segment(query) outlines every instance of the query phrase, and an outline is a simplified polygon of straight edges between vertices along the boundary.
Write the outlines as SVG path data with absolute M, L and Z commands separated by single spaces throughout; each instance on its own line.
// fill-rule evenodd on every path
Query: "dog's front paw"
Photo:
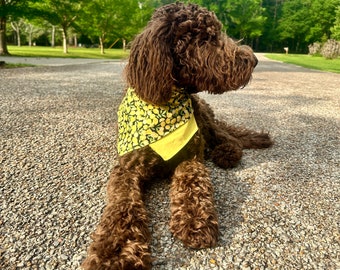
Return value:
M 94 241 L 90 247 L 88 252 L 88 256 L 85 260 L 82 265 L 83 269 L 88 270 L 146 270 L 151 269 L 151 259 L 148 247 L 146 243 L 130 240 L 125 241 L 118 236 L 117 239 L 113 239 L 110 237 L 105 239 L 94 233 L 92 237 L 93 237 Z
M 147 216 L 142 203 L 138 201 L 136 202 L 132 199 L 125 199 L 120 202 L 108 204 L 105 209 L 101 221 L 96 230 L 91 236 L 93 241 L 88 250 L 88 255 L 82 265 L 85 270 L 142 270 L 151 269 L 151 258 L 148 245 L 150 236 L 147 225 Z
M 194 248 L 205 248 L 215 246 L 218 238 L 218 227 L 217 214 L 214 206 L 213 193 L 213 189 L 210 181 L 208 169 L 200 162 L 195 160 L 184 162 L 177 167 L 173 177 L 170 190 L 171 206 L 171 212 L 170 229 L 174 236 L 178 238 L 187 246 Z
M 174 213 L 172 215 L 170 226 L 171 231 L 175 237 L 181 240 L 183 244 L 189 247 L 198 249 L 212 247 L 216 245 L 218 237 L 218 224 L 215 213 L 208 214 L 203 208 L 196 211 L 194 209 L 190 209 L 193 211 L 182 211 L 179 209 Z
M 210 156 L 213 162 L 218 166 L 224 169 L 236 167 L 242 157 L 242 148 L 236 145 L 234 145 L 225 143 L 220 145 L 219 145 L 211 152 L 211 156 Z

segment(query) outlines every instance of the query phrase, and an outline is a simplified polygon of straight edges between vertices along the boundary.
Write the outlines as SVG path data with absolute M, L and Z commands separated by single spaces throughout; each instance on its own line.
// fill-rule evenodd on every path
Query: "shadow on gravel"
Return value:
M 156 180 L 145 185 L 145 202 L 149 216 L 150 222 L 149 228 L 152 234 L 151 245 L 151 250 L 154 261 L 153 266 L 157 269 L 163 267 L 167 269 L 177 269 L 188 264 L 188 258 L 193 257 L 197 250 L 185 247 L 180 241 L 174 238 L 170 232 L 169 226 L 170 214 L 170 201 L 169 196 L 170 180 L 166 179 L 164 180 Z M 237 177 L 236 173 L 231 170 L 225 170 L 217 168 L 214 164 L 208 161 L 206 164 L 211 171 L 211 178 L 214 189 L 215 206 L 218 213 L 220 237 L 216 247 L 222 247 L 229 246 L 233 238 L 235 230 L 243 220 L 241 209 L 243 203 L 246 199 L 249 193 L 249 188 L 246 182 Z
M 242 212 L 241 209 L 244 202 L 249 195 L 249 187 L 246 182 L 238 177 L 234 171 L 224 171 L 220 169 L 214 169 L 215 172 L 212 175 L 215 188 L 215 196 L 217 211 L 218 211 L 220 231 L 220 238 L 217 247 L 227 247 L 231 244 L 236 229 L 240 224 L 243 220 Z

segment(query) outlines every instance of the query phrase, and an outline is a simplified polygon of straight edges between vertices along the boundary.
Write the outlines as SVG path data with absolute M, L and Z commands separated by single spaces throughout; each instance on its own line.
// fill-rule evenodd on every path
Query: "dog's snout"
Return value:
M 255 65 L 254 63 L 254 68 L 257 66 L 258 62 L 258 60 L 256 56 L 254 54 Z

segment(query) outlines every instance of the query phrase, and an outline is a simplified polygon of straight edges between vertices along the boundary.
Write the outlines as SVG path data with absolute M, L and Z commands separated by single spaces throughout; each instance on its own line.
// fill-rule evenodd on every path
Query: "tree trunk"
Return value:
M 78 41 L 76 33 L 74 36 L 74 47 L 78 47 Z
M 15 31 L 17 38 L 17 46 L 20 47 L 21 45 L 20 30 L 19 23 L 17 23 L 11 22 L 12 29 Z
M 28 41 L 30 48 L 32 45 L 32 40 L 33 30 L 33 26 L 34 25 L 30 24 L 28 26 L 29 35 L 28 36 L 29 40 Z
M 62 35 L 63 37 L 63 51 L 66 55 L 68 53 L 67 38 L 67 31 L 66 27 L 63 27 Z
M 104 37 L 102 36 L 100 37 L 99 38 L 101 53 L 101 54 L 105 54 L 104 49 Z
M 8 51 L 6 37 L 6 17 L 0 17 L 0 55 L 10 55 L 10 53 Z
M 56 28 L 53 24 L 52 26 L 52 32 L 51 36 L 52 34 L 51 39 L 51 47 L 55 47 L 55 28 Z
M 32 45 L 32 32 L 29 32 L 28 39 L 28 44 L 30 48 Z
M 123 37 L 123 50 L 126 51 L 126 41 Z

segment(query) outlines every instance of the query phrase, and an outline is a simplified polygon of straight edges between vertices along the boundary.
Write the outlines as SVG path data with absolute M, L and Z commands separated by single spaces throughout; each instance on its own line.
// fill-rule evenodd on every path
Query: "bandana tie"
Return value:
M 144 147 L 148 145 L 165 160 L 169 160 L 186 145 L 198 129 L 193 113 L 192 103 L 189 95 L 182 89 L 175 89 L 171 98 L 164 106 L 159 106 L 148 103 L 140 99 L 132 88 L 128 88 L 126 93 L 119 107 L 118 114 L 118 152 L 120 156 L 137 149 Z

